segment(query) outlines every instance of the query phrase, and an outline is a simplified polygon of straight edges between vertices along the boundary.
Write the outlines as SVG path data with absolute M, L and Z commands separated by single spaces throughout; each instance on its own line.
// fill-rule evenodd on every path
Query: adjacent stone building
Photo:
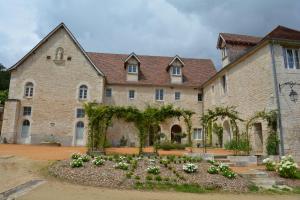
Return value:
M 83 109 L 83 102 L 95 102 L 114 105 L 135 106 L 140 109 L 144 109 L 148 105 L 158 105 L 169 104 L 191 110 L 196 113 L 193 117 L 193 144 L 203 144 L 202 126 L 199 120 L 205 111 L 218 106 L 235 106 L 241 118 L 245 120 L 250 119 L 256 112 L 266 110 L 277 110 L 279 114 L 278 121 L 278 135 L 280 139 L 280 151 L 285 154 L 290 153 L 300 160 L 300 105 L 298 99 L 298 94 L 300 90 L 300 68 L 299 64 L 300 32 L 285 27 L 279 26 L 265 36 L 261 37 L 224 33 L 220 33 L 217 43 L 217 48 L 221 50 L 223 66 L 217 73 L 211 60 L 207 59 L 200 59 L 182 58 L 178 56 L 170 57 L 137 55 L 133 53 L 128 55 L 88 52 L 84 51 L 72 34 L 64 24 L 61 24 L 52 31 L 35 47 L 17 63 L 9 69 L 11 73 L 11 78 L 9 92 L 9 99 L 5 104 L 2 132 L 1 136 L 6 138 L 8 142 L 36 144 L 53 138 L 64 145 L 82 145 L 86 144 L 87 126 L 88 122 Z M 108 131 L 109 142 L 114 146 L 118 146 L 122 137 L 127 138 L 129 146 L 136 146 L 138 142 L 137 131 L 133 124 L 116 119 Z M 266 142 L 269 132 L 265 121 L 257 121 L 251 129 L 250 134 L 253 155 L 266 155 Z M 171 119 L 160 125 L 160 131 L 166 135 L 168 140 L 175 142 L 185 142 L 185 138 L 179 141 L 175 134 L 187 132 L 183 120 Z M 224 127 L 223 144 L 229 141 L 233 138 L 230 122 L 226 118 L 218 121 Z M 245 123 L 239 123 L 240 132 L 245 131 Z M 150 135 L 146 145 L 153 145 L 153 140 Z M 214 133 L 212 145 L 218 145 Z
M 13 143 L 38 144 L 42 142 L 54 139 L 64 145 L 85 145 L 86 141 L 88 121 L 83 109 L 83 102 L 93 102 L 116 105 L 135 106 L 140 109 L 144 109 L 148 105 L 174 104 L 174 106 L 192 110 L 196 113 L 193 117 L 193 140 L 194 144 L 202 143 L 202 130 L 200 120 L 202 113 L 202 96 L 201 85 L 216 73 L 213 63 L 208 59 L 195 59 L 175 57 L 149 56 L 141 56 L 133 53 L 129 55 L 85 52 L 65 25 L 60 24 L 23 58 L 19 62 L 9 69 L 11 73 L 9 99 L 5 104 L 4 120 L 2 131 L 2 137 Z M 112 126 L 108 130 L 108 140 L 114 146 L 118 146 L 123 135 L 130 146 L 138 145 L 138 132 L 133 124 L 115 120 Z M 168 140 L 176 141 L 176 135 L 187 131 L 183 120 L 171 119 L 161 125 L 160 131 L 165 134 Z M 146 145 L 152 145 L 153 141 L 150 135 Z M 183 139 L 175 142 L 185 142 L 186 138 Z
M 248 121 L 256 112 L 266 110 L 266 111 L 277 110 L 279 114 L 278 123 L 278 135 L 281 141 L 280 152 L 287 154 L 292 154 L 300 160 L 300 105 L 297 99 L 300 88 L 300 68 L 299 64 L 300 32 L 281 26 L 279 26 L 262 38 L 242 35 L 222 33 L 219 36 L 217 47 L 222 53 L 223 68 L 203 85 L 204 97 L 204 110 L 211 109 L 217 106 L 235 106 L 241 118 Z M 250 139 L 252 147 L 252 153 L 258 155 L 262 155 L 266 154 L 266 145 L 269 132 L 265 121 L 258 121 L 252 128 L 250 134 Z M 219 123 L 222 123 L 224 130 L 223 140 L 228 141 L 233 137 L 231 127 L 227 118 Z M 240 123 L 241 132 L 245 131 L 245 123 Z M 215 138 L 213 143 L 217 142 Z

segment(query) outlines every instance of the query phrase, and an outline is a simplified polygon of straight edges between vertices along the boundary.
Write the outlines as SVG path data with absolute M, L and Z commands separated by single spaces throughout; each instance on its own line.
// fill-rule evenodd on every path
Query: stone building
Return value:
M 83 103 L 93 101 L 100 103 L 118 105 L 131 105 L 141 109 L 148 105 L 158 105 L 169 104 L 191 110 L 196 113 L 193 117 L 193 144 L 203 143 L 203 132 L 200 118 L 206 110 L 219 106 L 235 106 L 241 118 L 246 120 L 252 117 L 256 112 L 266 110 L 278 110 L 278 135 L 281 141 L 280 146 L 281 153 L 291 153 L 299 159 L 300 147 L 300 105 L 298 99 L 298 93 L 300 89 L 300 69 L 299 64 L 300 32 L 285 27 L 279 26 L 265 36 L 261 37 L 224 33 L 220 33 L 217 43 L 217 47 L 221 52 L 223 66 L 217 73 L 211 60 L 207 59 L 195 59 L 178 57 L 144 56 L 133 53 L 129 55 L 86 52 L 64 24 L 60 24 L 23 58 L 10 68 L 11 74 L 9 93 L 9 99 L 5 104 L 2 132 L 2 137 L 6 138 L 8 142 L 37 144 L 49 138 L 54 138 L 64 145 L 84 145 L 86 141 L 87 129 L 87 120 L 83 108 Z M 133 124 L 115 120 L 113 124 L 108 131 L 108 137 L 111 144 L 115 146 L 119 146 L 121 137 L 127 138 L 129 146 L 136 146 L 138 142 L 136 129 Z M 265 121 L 259 121 L 251 128 L 250 135 L 253 155 L 266 155 L 266 142 L 269 132 Z M 171 119 L 160 126 L 160 131 L 166 135 L 168 140 L 184 143 L 186 139 L 178 140 L 175 136 L 179 133 L 187 132 L 183 120 Z M 223 143 L 230 141 L 233 137 L 230 122 L 226 118 L 218 122 L 224 127 Z M 240 131 L 244 131 L 245 123 L 239 123 Z M 153 145 L 151 135 L 147 141 L 147 145 Z M 213 146 L 218 142 L 213 133 Z
M 83 109 L 83 102 L 94 102 L 117 105 L 130 105 L 142 109 L 149 105 L 175 104 L 174 106 L 192 110 L 196 113 L 193 117 L 193 140 L 194 144 L 201 143 L 202 137 L 202 131 L 200 120 L 202 113 L 202 96 L 201 85 L 216 73 L 213 63 L 208 59 L 198 59 L 182 58 L 178 56 L 173 57 L 151 56 L 141 56 L 133 53 L 129 55 L 85 52 L 65 25 L 61 24 L 51 32 L 35 47 L 17 63 L 9 69 L 11 73 L 11 78 L 9 92 L 9 98 L 5 105 L 4 119 L 2 131 L 2 137 L 6 138 L 8 142 L 18 143 L 35 144 L 45 141 L 54 139 L 64 145 L 84 145 L 86 141 L 88 121 Z M 134 146 L 138 145 L 137 130 L 133 124 L 115 120 L 112 126 L 108 130 L 108 140 L 114 146 L 119 145 L 122 137 L 128 140 L 128 145 Z M 178 139 L 177 135 L 187 132 L 183 120 L 171 119 L 161 125 L 160 130 L 170 140 L 184 143 L 187 138 Z M 149 136 L 147 144 L 152 145 L 154 139 Z
M 281 26 L 279 26 L 262 38 L 243 35 L 220 33 L 217 45 L 221 52 L 223 64 L 223 68 L 205 83 L 203 84 L 204 100 L 203 99 L 204 110 L 210 109 L 217 106 L 235 106 L 241 118 L 247 120 L 251 118 L 256 112 L 266 110 L 277 110 L 279 114 L 278 123 L 278 134 L 280 141 L 280 151 L 284 154 L 292 154 L 300 160 L 300 105 L 297 99 L 300 88 L 300 68 L 299 64 L 300 32 Z M 269 132 L 265 121 L 258 121 L 252 128 L 250 132 L 250 139 L 252 146 L 252 153 L 257 155 L 266 154 L 266 145 Z M 225 119 L 220 122 L 224 127 L 223 139 L 225 142 L 230 140 L 233 136 L 228 119 Z M 241 132 L 245 130 L 245 123 L 240 123 Z

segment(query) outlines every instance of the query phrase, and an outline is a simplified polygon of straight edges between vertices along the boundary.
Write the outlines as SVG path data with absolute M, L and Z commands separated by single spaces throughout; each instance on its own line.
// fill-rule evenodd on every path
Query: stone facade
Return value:
M 269 42 L 265 44 L 248 56 L 239 60 L 231 65 L 220 71 L 217 76 L 207 82 L 204 87 L 204 112 L 208 109 L 212 109 L 217 106 L 235 106 L 241 118 L 248 121 L 256 112 L 266 110 L 266 111 L 277 110 L 276 95 L 275 90 L 274 75 L 277 76 L 278 85 L 289 81 L 300 82 L 300 71 L 295 69 L 291 70 L 285 68 L 283 53 L 283 46 L 279 44 L 274 45 L 274 53 L 276 72 L 273 71 L 272 57 Z M 284 137 L 284 142 L 285 153 L 292 154 L 298 161 L 300 152 L 299 148 L 300 144 L 299 128 L 300 122 L 300 107 L 298 102 L 292 102 L 289 97 L 290 88 L 287 85 L 281 92 L 279 97 L 281 109 L 282 130 Z M 256 124 L 262 127 L 258 134 L 257 127 L 253 126 L 250 131 L 250 142 L 252 145 L 252 154 L 261 155 L 266 155 L 266 146 L 268 135 L 268 130 L 266 122 L 262 121 L 257 121 L 262 125 Z M 228 141 L 228 137 L 233 137 L 229 125 L 229 130 L 223 125 L 229 121 L 225 119 L 219 122 L 224 128 L 224 136 L 223 140 Z M 240 132 L 245 131 L 245 122 L 240 122 L 239 125 Z M 224 92 L 223 76 L 226 80 L 226 92 Z M 213 145 L 218 140 L 213 133 Z M 230 132 L 230 136 L 227 135 L 226 132 Z
M 82 108 L 84 102 L 79 100 L 78 96 L 80 84 L 88 87 L 87 101 L 103 102 L 103 98 L 104 78 L 97 73 L 90 63 L 84 56 L 65 29 L 59 29 L 17 68 L 11 71 L 11 76 L 9 92 L 9 101 L 5 103 L 5 107 L 2 132 L 2 136 L 7 138 L 9 142 L 37 144 L 45 140 L 52 135 L 63 145 L 70 145 L 74 144 L 74 139 L 75 125 L 78 120 L 76 117 L 76 108 Z M 22 124 L 25 119 L 30 120 L 30 131 L 29 140 L 22 140 L 21 135 Z M 26 82 L 32 82 L 34 86 L 33 97 L 29 98 L 24 96 L 24 90 Z M 55 55 L 58 47 L 64 48 L 63 61 L 56 62 Z M 23 109 L 25 105 L 32 107 L 31 116 L 23 116 Z M 70 60 L 66 59 L 71 56 Z
M 104 97 L 104 104 L 127 106 L 134 106 L 138 108 L 143 110 L 148 105 L 156 105 L 158 106 L 163 105 L 172 104 L 176 107 L 192 110 L 196 113 L 192 118 L 193 125 L 193 129 L 198 128 L 202 128 L 202 125 L 200 123 L 200 118 L 202 114 L 202 102 L 198 102 L 198 93 L 202 92 L 197 89 L 182 87 L 165 87 L 126 85 L 106 85 L 106 88 L 110 88 L 112 92 L 112 97 Z M 108 129 L 108 137 L 112 141 L 113 145 L 118 145 L 122 136 L 123 136 L 133 143 L 138 144 L 137 130 L 132 123 L 127 124 L 121 121 L 114 121 L 113 126 Z M 186 126 L 182 119 L 179 120 L 175 119 L 170 119 L 161 125 L 161 132 L 165 134 L 168 140 L 171 140 L 171 129 L 173 125 L 178 125 L 182 128 L 182 132 L 186 132 Z M 164 101 L 155 101 L 155 89 L 164 89 Z M 129 90 L 135 90 L 135 99 L 129 99 Z M 180 100 L 175 100 L 175 92 L 180 92 Z M 202 140 L 193 140 L 194 144 L 201 143 L 202 145 Z M 183 139 L 183 144 L 186 139 Z

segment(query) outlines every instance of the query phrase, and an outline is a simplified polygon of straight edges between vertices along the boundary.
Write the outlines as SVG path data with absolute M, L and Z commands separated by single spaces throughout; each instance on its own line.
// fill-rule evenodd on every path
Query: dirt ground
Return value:
M 41 185 L 17 198 L 21 200 L 50 200 L 54 199 L 59 200 L 95 199 L 112 200 L 132 200 L 136 199 L 143 200 L 173 200 L 186 199 L 193 200 L 200 199 L 215 200 L 219 199 L 226 200 L 250 200 L 254 199 L 275 200 L 294 200 L 299 199 L 299 195 L 273 195 L 251 194 L 214 193 L 200 194 L 183 193 L 175 192 L 147 191 L 125 190 L 110 189 L 106 188 L 76 185 L 64 182 L 49 176 L 45 176 L 45 167 L 50 164 L 48 160 L 54 160 L 67 158 L 75 150 L 84 152 L 85 148 L 58 148 L 46 147 L 40 148 L 35 146 L 15 145 L 0 145 L 0 193 L 18 185 L 33 179 L 42 179 L 47 180 L 45 184 Z
M 23 156 L 31 159 L 38 160 L 61 160 L 69 158 L 70 155 L 75 152 L 85 153 L 88 149 L 85 147 L 56 147 L 36 145 L 28 145 L 4 144 L 0 144 L 0 155 L 14 155 Z M 138 148 L 127 147 L 125 148 L 107 148 L 106 151 L 109 154 L 115 153 L 124 154 L 138 154 Z M 233 151 L 221 149 L 207 149 L 207 153 L 212 153 L 216 155 L 228 155 L 233 154 Z M 187 150 L 180 150 L 164 151 L 160 150 L 159 153 L 161 155 L 167 155 L 171 154 L 176 155 L 182 155 L 185 153 L 189 152 L 188 148 Z M 193 148 L 193 152 L 203 152 L 203 148 Z M 143 149 L 146 152 L 153 152 L 153 148 L 147 147 Z

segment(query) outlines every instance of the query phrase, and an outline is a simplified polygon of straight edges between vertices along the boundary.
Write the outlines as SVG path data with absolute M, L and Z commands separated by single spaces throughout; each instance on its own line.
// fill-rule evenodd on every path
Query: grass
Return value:
M 170 190 L 178 192 L 193 193 L 204 193 L 213 191 L 217 188 L 205 188 L 195 184 L 182 184 L 164 183 L 159 183 L 149 182 L 149 181 L 145 183 L 137 182 L 135 184 L 135 189 L 150 190 Z

